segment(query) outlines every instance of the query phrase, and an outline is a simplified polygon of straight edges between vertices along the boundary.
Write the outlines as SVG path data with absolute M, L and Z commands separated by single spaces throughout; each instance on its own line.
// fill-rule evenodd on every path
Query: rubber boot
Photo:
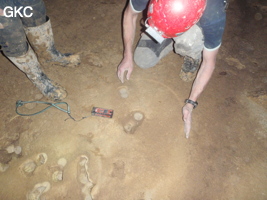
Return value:
M 189 82 L 195 79 L 197 72 L 201 63 L 202 59 L 194 59 L 190 57 L 186 56 L 184 58 L 184 62 L 182 66 L 182 68 L 179 75 L 182 80 L 186 82 Z
M 37 54 L 40 61 L 42 63 L 53 62 L 51 63 L 59 65 L 64 66 L 76 66 L 80 64 L 80 55 L 64 54 L 60 53 L 55 47 L 53 34 L 50 20 L 48 18 L 47 22 L 39 26 L 33 27 L 26 27 L 25 30 L 28 39 L 33 48 Z
M 37 59 L 36 55 L 30 46 L 28 44 L 29 48 L 27 52 L 27 53 L 21 56 L 17 57 L 8 57 L 19 69 L 27 75 L 27 76 L 37 88 L 41 91 L 43 95 L 50 99 L 54 101 L 59 101 L 66 97 L 67 95 L 65 89 L 58 84 L 51 81 L 41 69 L 40 64 Z

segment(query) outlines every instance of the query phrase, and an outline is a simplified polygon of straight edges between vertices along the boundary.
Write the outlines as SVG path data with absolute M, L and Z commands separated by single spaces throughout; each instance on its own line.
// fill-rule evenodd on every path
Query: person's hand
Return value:
M 189 138 L 190 128 L 191 130 L 192 115 L 193 105 L 187 103 L 182 109 L 183 116 L 184 126 L 184 131 L 186 138 Z
M 119 66 L 118 67 L 117 73 L 118 77 L 123 84 L 124 81 L 124 77 L 126 71 L 126 78 L 128 81 L 133 70 L 133 61 L 130 59 L 128 59 L 124 58 L 121 62 Z

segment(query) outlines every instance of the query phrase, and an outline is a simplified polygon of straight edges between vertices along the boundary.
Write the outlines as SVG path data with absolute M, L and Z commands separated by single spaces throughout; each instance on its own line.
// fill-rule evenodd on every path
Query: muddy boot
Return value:
M 195 79 L 197 72 L 201 63 L 201 59 L 194 59 L 190 57 L 186 56 L 184 58 L 184 62 L 182 66 L 182 68 L 179 75 L 182 80 L 186 82 L 189 82 Z
M 58 65 L 65 66 L 76 66 L 80 64 L 80 55 L 64 54 L 60 53 L 55 47 L 53 34 L 50 21 L 48 17 L 47 22 L 39 26 L 33 27 L 26 27 L 25 30 L 28 39 L 38 56 L 38 58 L 42 63 L 51 62 Z
M 8 57 L 20 70 L 24 72 L 27 76 L 33 83 L 42 93 L 45 96 L 50 99 L 54 101 L 58 101 L 61 100 L 67 96 L 67 94 L 64 88 L 50 80 L 44 73 L 41 69 L 39 63 L 35 54 L 31 48 L 30 45 L 27 53 L 21 56 L 17 57 Z

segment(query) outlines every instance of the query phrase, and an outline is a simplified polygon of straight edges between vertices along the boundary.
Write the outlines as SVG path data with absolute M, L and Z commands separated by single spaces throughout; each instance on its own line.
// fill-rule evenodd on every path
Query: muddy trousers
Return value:
M 143 33 L 141 38 L 139 41 L 134 53 L 134 60 L 137 65 L 142 68 L 149 68 L 155 66 L 160 60 L 162 58 L 168 54 L 169 52 L 174 50 L 176 53 L 182 56 L 187 56 L 195 60 L 201 60 L 202 56 L 202 51 L 204 47 L 204 42 L 202 30 L 200 29 L 198 25 L 195 25 L 186 32 L 180 36 L 173 38 L 165 39 L 161 44 L 157 43 L 148 36 Z
M 1 49 L 6 56 L 11 57 L 15 57 L 20 56 L 26 53 L 28 49 L 28 45 L 24 29 L 24 27 L 33 27 L 38 26 L 46 22 L 46 11 L 45 6 L 43 0 L 0 0 L 0 7 L 3 11 L 7 7 L 11 7 L 12 9 L 21 7 L 25 8 L 26 6 L 30 6 L 33 10 L 28 9 L 24 11 L 26 11 L 26 15 L 32 17 L 24 17 L 26 16 L 21 17 L 17 14 L 15 17 L 13 11 L 13 18 L 10 15 L 12 14 L 12 10 L 10 8 L 5 10 L 5 16 L 0 16 L 0 24 L 2 24 L 2 30 L 0 27 L 0 43 Z M 10 17 L 6 17 L 6 16 L 10 16 Z

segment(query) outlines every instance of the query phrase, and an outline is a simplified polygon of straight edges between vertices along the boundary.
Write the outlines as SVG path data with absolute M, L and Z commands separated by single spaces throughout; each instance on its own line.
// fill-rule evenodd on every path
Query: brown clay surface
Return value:
M 51 189 L 42 195 L 40 199 L 53 200 L 69 199 L 73 200 L 84 199 L 81 190 L 82 186 L 77 179 L 77 166 L 81 155 L 85 155 L 89 158 L 88 167 L 90 178 L 94 184 L 92 194 L 95 200 L 249 200 L 267 200 L 267 194 L 267 45 L 267 17 L 257 4 L 252 7 L 245 7 L 243 1 L 232 1 L 228 10 L 227 25 L 215 72 L 207 88 L 199 100 L 199 107 L 194 111 L 192 129 L 189 140 L 184 138 L 181 111 L 184 99 L 188 97 L 192 83 L 183 82 L 179 77 L 182 58 L 172 52 L 155 67 L 144 71 L 135 66 L 131 79 L 122 85 L 116 77 L 116 69 L 122 58 L 121 20 L 122 12 L 125 6 L 125 1 L 113 0 L 91 0 L 67 1 L 59 0 L 49 1 L 45 0 L 47 11 L 52 23 L 57 48 L 62 52 L 75 52 L 80 54 L 82 59 L 81 65 L 76 68 L 63 68 L 59 66 L 44 66 L 44 70 L 49 77 L 66 88 L 69 96 L 64 100 L 70 105 L 73 117 L 79 119 L 90 114 L 92 107 L 101 107 L 115 110 L 112 119 L 91 116 L 81 121 L 66 120 L 67 114 L 53 108 L 41 114 L 30 117 L 18 116 L 15 112 L 15 101 L 20 100 L 36 100 L 39 92 L 25 76 L 3 56 L 0 57 L 1 88 L 0 93 L 1 108 L 0 137 L 0 158 L 3 163 L 9 162 L 9 168 L 0 174 L 0 195 L 2 200 L 26 199 L 26 195 L 37 183 L 50 182 Z M 144 120 L 133 134 L 126 134 L 123 129 L 123 119 L 136 110 L 144 114 Z M 43 152 L 49 157 L 46 163 L 37 167 L 31 176 L 24 176 L 18 168 L 28 159 L 35 160 L 37 155 Z M 53 182 L 52 175 L 60 158 L 66 158 L 67 162 L 63 172 L 63 181 Z M 7 155 L 3 149 L 13 143 L 22 147 L 22 156 Z M 42 107 L 35 105 L 21 110 L 21 112 L 34 112 Z M 119 90 L 124 85 L 128 90 L 128 98 L 122 98 Z M 262 11 L 262 19 L 254 18 L 254 13 Z M 137 25 L 136 42 L 141 28 Z

